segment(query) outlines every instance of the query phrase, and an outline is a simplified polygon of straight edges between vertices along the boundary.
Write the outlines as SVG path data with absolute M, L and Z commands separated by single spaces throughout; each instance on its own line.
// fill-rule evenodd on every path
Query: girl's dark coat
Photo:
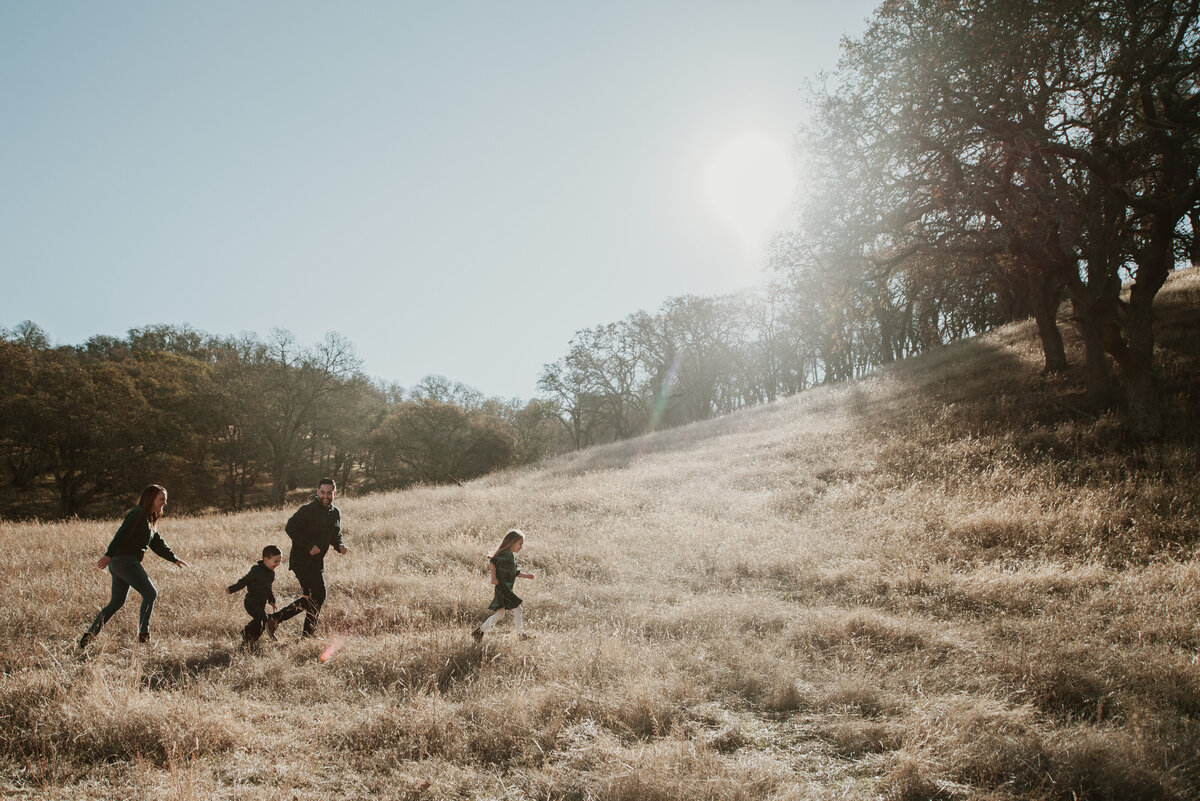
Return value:
M 493 611 L 501 609 L 515 609 L 521 605 L 522 599 L 513 592 L 513 587 L 519 571 L 514 553 L 508 550 L 503 550 L 489 560 L 496 568 L 497 585 L 495 586 L 494 597 L 488 608 Z

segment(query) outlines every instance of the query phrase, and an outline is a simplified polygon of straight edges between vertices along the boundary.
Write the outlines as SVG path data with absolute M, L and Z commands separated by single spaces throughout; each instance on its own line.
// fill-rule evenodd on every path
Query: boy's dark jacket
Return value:
M 315 495 L 312 501 L 300 507 L 288 521 L 284 529 L 293 542 L 289 558 L 289 569 L 297 573 L 317 571 L 323 570 L 323 558 L 331 546 L 336 549 L 343 546 L 341 533 L 340 510 L 333 504 L 327 510 Z M 320 549 L 316 556 L 310 553 L 314 545 Z
M 264 562 L 260 560 L 236 583 L 228 588 L 231 594 L 237 592 L 243 588 L 247 587 L 247 595 L 245 601 L 245 606 L 261 609 L 268 603 L 274 604 L 276 600 L 272 587 L 276 572 L 265 566 Z

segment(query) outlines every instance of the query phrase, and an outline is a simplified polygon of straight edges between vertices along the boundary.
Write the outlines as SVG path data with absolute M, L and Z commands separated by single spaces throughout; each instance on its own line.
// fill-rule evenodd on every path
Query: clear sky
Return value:
M 804 116 L 805 83 L 836 65 L 840 37 L 862 33 L 875 1 L 580 2 L 511 0 L 426 2 L 10 2 L 0 11 L 0 327 L 32 318 L 60 345 L 153 323 L 185 323 L 217 335 L 285 328 L 309 345 L 335 330 L 353 341 L 369 375 L 408 386 L 434 372 L 502 397 L 533 397 L 542 365 L 562 356 L 574 331 L 658 308 L 671 295 L 728 293 L 756 281 L 762 254 L 747 231 L 763 225 L 729 218 L 755 201 L 726 177 L 730 169 L 773 169 L 764 141 L 787 151 Z M 737 142 L 757 142 L 739 162 Z M 759 180 L 754 197 L 776 191 Z

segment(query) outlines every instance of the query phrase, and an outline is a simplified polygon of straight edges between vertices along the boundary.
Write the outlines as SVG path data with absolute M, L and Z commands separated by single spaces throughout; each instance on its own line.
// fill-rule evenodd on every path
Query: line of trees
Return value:
M 132 490 L 154 479 L 170 487 L 172 505 L 187 511 L 240 508 L 283 502 L 290 490 L 313 487 L 320 476 L 331 475 L 352 491 L 398 489 L 415 483 L 463 481 L 499 468 L 537 460 L 566 447 L 561 427 L 541 402 L 503 401 L 434 375 L 408 390 L 367 380 L 350 343 L 334 333 L 314 347 L 302 347 L 289 332 L 276 331 L 264 341 L 253 334 L 230 338 L 214 337 L 186 327 L 156 326 L 131 330 L 126 338 L 95 336 L 80 346 L 52 346 L 44 331 L 30 321 L 0 333 L 0 474 L 6 491 L 0 495 L 0 515 L 67 516 L 118 512 Z
M 545 368 L 538 387 L 553 400 L 575 448 L 703 418 L 798 391 L 816 382 L 841 380 L 1016 319 L 1036 318 L 1048 373 L 1068 368 L 1059 322 L 1061 306 L 1070 300 L 1069 320 L 1083 334 L 1087 395 L 1097 409 L 1121 401 L 1133 433 L 1152 438 L 1164 427 L 1154 364 L 1153 303 L 1169 272 L 1182 261 L 1200 262 L 1200 2 L 1191 0 L 890 0 L 879 7 L 862 39 L 844 42 L 841 65 L 813 93 L 814 120 L 801 137 L 807 163 L 806 202 L 795 229 L 775 238 L 767 261 L 773 278 L 766 290 L 731 298 L 673 298 L 655 315 L 644 313 L 576 333 L 565 356 Z
M 621 321 L 577 332 L 566 355 L 545 367 L 537 385 L 546 397 L 549 410 L 557 412 L 574 448 L 640 435 L 650 430 L 701 420 L 797 392 L 822 379 L 823 365 L 808 348 L 805 314 L 788 293 L 773 291 L 765 294 L 751 292 L 725 297 L 685 296 L 669 299 L 658 313 L 638 312 Z
M 873 306 L 869 286 L 850 280 L 846 274 L 805 272 L 789 257 L 805 251 L 790 234 L 776 240 L 777 277 L 764 290 L 717 297 L 685 296 L 669 299 L 657 313 L 638 312 L 620 321 L 576 332 L 566 355 L 545 367 L 537 385 L 546 398 L 546 410 L 556 412 L 573 448 L 580 448 L 717 416 L 799 392 L 816 384 L 857 377 L 883 364 L 1024 316 L 1016 288 L 983 281 L 895 286 L 896 305 L 886 310 Z

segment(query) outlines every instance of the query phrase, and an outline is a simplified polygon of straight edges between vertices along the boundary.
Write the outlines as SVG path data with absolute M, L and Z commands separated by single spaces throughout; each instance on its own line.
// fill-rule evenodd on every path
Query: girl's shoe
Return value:
M 522 633 L 518 635 L 520 640 L 531 640 L 535 639 L 535 636 L 530 634 Z
M 481 641 L 484 635 L 484 632 L 481 627 L 477 627 L 471 632 L 471 636 L 477 641 Z
M 267 617 L 267 631 L 268 635 L 271 640 L 277 640 L 276 631 L 279 624 L 278 620 L 271 616 Z

